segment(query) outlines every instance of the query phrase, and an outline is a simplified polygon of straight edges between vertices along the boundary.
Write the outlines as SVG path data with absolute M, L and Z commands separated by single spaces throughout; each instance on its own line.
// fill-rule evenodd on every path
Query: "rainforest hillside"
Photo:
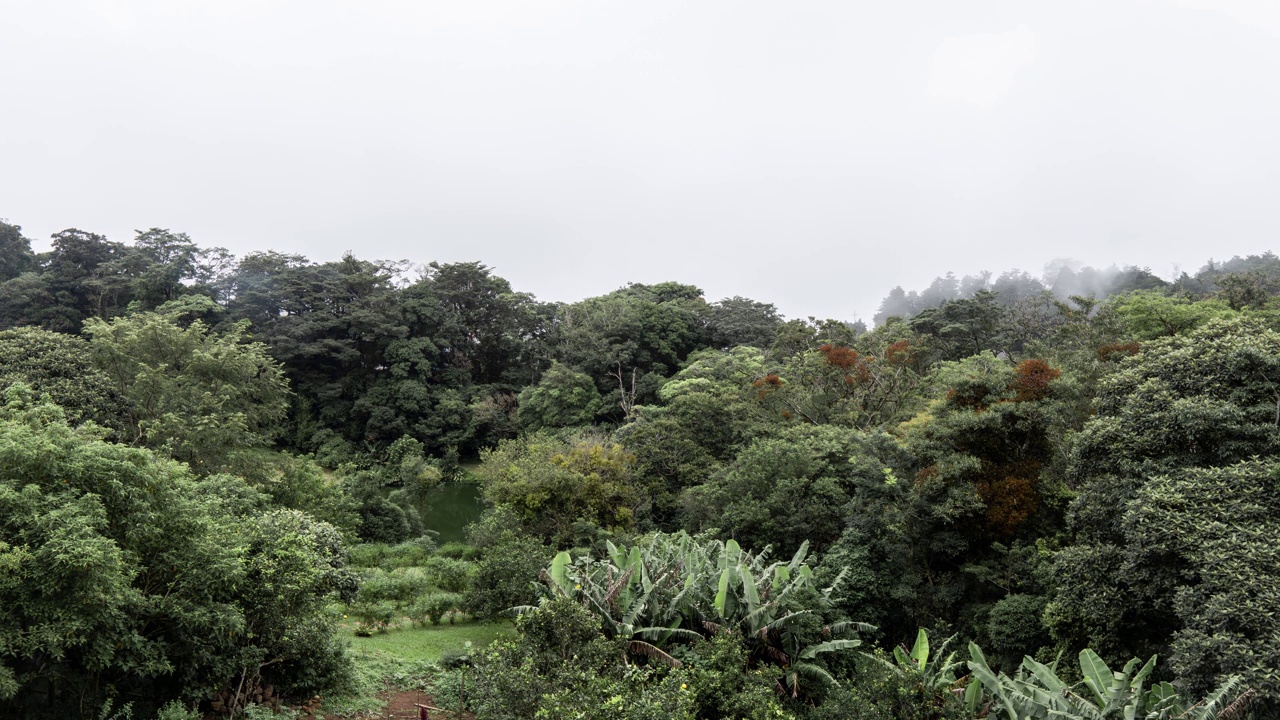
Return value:
M 73 228 L 53 235 L 51 251 L 36 253 L 18 225 L 0 224 L 0 717 L 222 717 L 368 693 L 368 680 L 416 683 L 425 695 L 481 718 L 914 718 L 1277 717 L 1280 697 L 1280 258 L 1270 254 L 1219 261 L 1169 281 L 1139 267 L 1097 269 L 1056 261 L 1042 278 L 1019 271 L 939 278 L 922 290 L 893 289 L 869 326 L 855 318 L 786 319 L 767 299 L 711 298 L 686 283 L 633 284 L 572 303 L 547 303 L 516 289 L 480 262 L 444 264 L 345 258 L 327 263 L 266 250 L 238 257 L 160 228 L 123 243 Z M 496 642 L 456 648 L 427 665 L 362 666 L 351 641 L 443 622 L 515 621 Z M 484 509 L 458 538 L 442 537 L 440 490 L 476 487 Z

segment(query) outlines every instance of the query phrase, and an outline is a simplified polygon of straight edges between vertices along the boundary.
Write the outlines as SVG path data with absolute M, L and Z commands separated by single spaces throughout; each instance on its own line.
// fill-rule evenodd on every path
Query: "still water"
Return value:
M 429 491 L 426 499 L 423 519 L 425 528 L 439 533 L 438 542 L 443 543 L 465 540 L 464 527 L 478 519 L 485 508 L 481 495 L 480 487 L 477 483 L 463 482 L 448 482 L 439 485 Z

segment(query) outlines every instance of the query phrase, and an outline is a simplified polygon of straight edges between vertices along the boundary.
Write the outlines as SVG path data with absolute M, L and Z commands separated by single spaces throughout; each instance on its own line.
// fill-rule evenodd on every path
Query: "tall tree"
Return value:
M 117 393 L 127 401 L 126 439 L 138 445 L 165 449 L 203 474 L 233 468 L 238 451 L 267 444 L 284 419 L 289 391 L 282 367 L 268 355 L 265 345 L 246 341 L 248 322 L 231 325 L 222 332 L 213 332 L 199 320 L 183 328 L 175 317 L 159 313 L 144 313 L 110 320 L 90 319 L 85 328 L 95 364 L 109 377 Z

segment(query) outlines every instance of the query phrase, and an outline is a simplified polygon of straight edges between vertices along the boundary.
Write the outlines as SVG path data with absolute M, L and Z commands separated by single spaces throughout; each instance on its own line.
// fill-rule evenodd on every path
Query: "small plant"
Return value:
M 175 699 L 161 707 L 157 713 L 156 720 L 202 720 L 203 715 L 194 709 L 190 708 Z
M 133 715 L 131 702 L 113 709 L 114 704 L 111 700 L 107 700 L 102 706 L 99 712 L 99 720 L 132 720 Z
M 276 710 L 271 707 L 257 704 L 250 704 L 244 708 L 240 717 L 246 720 L 292 720 L 298 716 L 295 711 L 285 708 Z

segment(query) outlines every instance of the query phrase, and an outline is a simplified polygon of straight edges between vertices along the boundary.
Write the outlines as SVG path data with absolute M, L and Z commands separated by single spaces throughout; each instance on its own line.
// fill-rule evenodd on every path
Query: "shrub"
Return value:
M 159 709 L 155 720 L 202 720 L 203 714 L 194 709 L 190 708 L 186 705 L 175 700 L 168 703 Z
M 464 543 L 458 542 L 449 542 L 440 546 L 436 552 L 436 555 L 449 558 L 473 561 L 479 559 L 481 555 L 480 549 Z
M 470 562 L 443 557 L 431 557 L 425 565 L 424 570 L 430 583 L 440 590 L 451 593 L 461 593 L 466 591 L 470 585 L 476 567 Z
M 430 593 L 419 598 L 410 608 L 410 616 L 421 622 L 427 621 L 433 624 L 439 624 L 446 614 L 459 608 L 461 601 L 461 596 L 455 593 Z
M 1006 597 L 995 604 L 989 614 L 986 630 L 991 650 L 1000 657 L 1002 666 L 1015 667 L 1024 655 L 1034 655 L 1036 650 L 1048 641 L 1048 633 L 1041 620 L 1046 606 L 1046 598 L 1036 595 L 1014 594 Z

